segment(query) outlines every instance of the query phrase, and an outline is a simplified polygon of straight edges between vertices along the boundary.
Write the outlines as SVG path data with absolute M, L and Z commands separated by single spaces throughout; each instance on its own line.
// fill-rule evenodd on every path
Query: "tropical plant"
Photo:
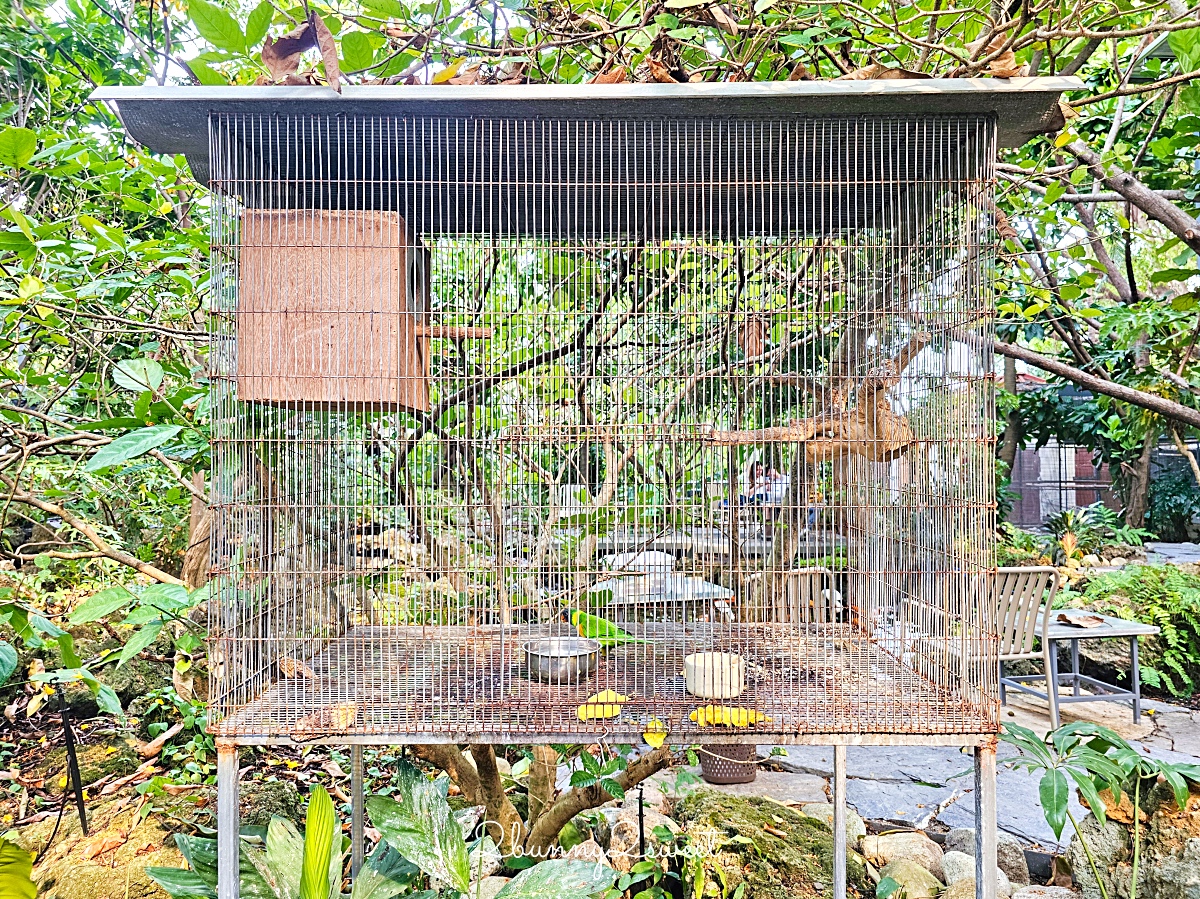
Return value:
M 1149 488 L 1149 501 L 1148 524 L 1161 540 L 1172 542 L 1182 542 L 1192 540 L 1195 535 L 1193 520 L 1200 515 L 1200 487 L 1191 471 L 1182 469 L 1168 469 L 1157 473 Z
M 37 890 L 32 878 L 32 858 L 30 854 L 12 842 L 0 836 L 0 895 L 8 899 L 35 899 Z
M 1063 561 L 1095 552 L 1107 544 L 1122 544 L 1132 546 L 1141 546 L 1145 540 L 1155 538 L 1151 532 L 1143 528 L 1127 525 L 1116 512 L 1100 502 L 1082 508 L 1062 511 L 1046 519 L 1045 525 L 1058 542 L 1057 554 Z
M 366 803 L 373 823 L 383 836 L 356 877 L 345 899 L 390 899 L 401 895 L 422 899 L 470 895 L 473 876 L 496 846 L 486 834 L 468 845 L 460 823 L 446 800 L 444 779 L 437 783 L 403 760 L 396 761 L 395 797 L 375 796 Z M 304 836 L 289 821 L 275 816 L 267 827 L 263 849 L 244 839 L 239 842 L 241 894 L 254 899 L 336 899 L 343 896 L 340 890 L 347 846 L 331 799 L 322 787 L 315 788 L 309 801 Z M 496 899 L 585 899 L 610 887 L 617 873 L 605 865 L 550 859 L 518 873 L 498 895 Z M 175 839 L 189 867 L 185 869 L 148 867 L 147 874 L 174 898 L 216 896 L 216 840 L 179 834 Z M 421 889 L 427 877 L 431 889 Z
M 1041 738 L 1030 729 L 1014 724 L 1005 724 L 1000 739 L 1018 749 L 1019 754 L 1002 762 L 1005 766 L 1040 774 L 1039 795 L 1045 819 L 1058 839 L 1069 820 L 1084 852 L 1103 899 L 1110 899 L 1105 879 L 1101 875 L 1094 851 L 1069 807 L 1071 783 L 1076 789 L 1102 827 L 1107 821 L 1107 806 L 1101 791 L 1107 790 L 1114 804 L 1119 804 L 1124 793 L 1132 789 L 1133 815 L 1133 857 L 1130 899 L 1136 899 L 1141 843 L 1140 814 L 1144 782 L 1161 779 L 1169 785 L 1175 802 L 1181 809 L 1186 807 L 1189 793 L 1187 781 L 1200 783 L 1200 765 L 1170 763 L 1141 754 L 1111 729 L 1087 722 L 1076 722 L 1062 726 Z
M 1139 673 L 1143 682 L 1157 689 L 1164 689 L 1177 696 L 1191 696 L 1200 684 L 1200 576 L 1188 573 L 1172 565 L 1130 565 L 1118 571 L 1108 572 L 1091 580 L 1080 594 L 1071 594 L 1070 602 L 1101 613 L 1154 625 L 1160 628 L 1161 634 L 1144 641 L 1139 657 Z

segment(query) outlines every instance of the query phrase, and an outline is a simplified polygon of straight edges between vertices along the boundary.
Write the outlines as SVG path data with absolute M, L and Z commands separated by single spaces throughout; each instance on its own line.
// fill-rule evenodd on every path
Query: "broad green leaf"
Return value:
M 0 837 L 0 895 L 6 899 L 35 899 L 37 890 L 32 880 L 32 856 L 17 845 Z
M 389 845 L 381 841 L 364 863 L 353 883 L 350 899 L 390 899 L 405 894 L 421 875 L 420 870 Z
M 581 861 L 549 860 L 520 872 L 497 893 L 496 899 L 584 899 L 611 887 L 617 872 L 607 865 Z
M 405 19 L 408 13 L 406 8 L 400 0 L 364 0 L 363 5 L 365 10 L 369 13 L 385 19 Z
M 902 884 L 893 878 L 889 876 L 881 879 L 876 888 L 876 899 L 889 899 L 900 894 L 903 889 Z
M 145 873 L 174 899 L 217 899 L 216 891 L 196 872 L 180 868 L 146 867 Z
M 156 361 L 148 358 L 124 359 L 113 366 L 112 379 L 119 386 L 140 393 L 146 390 L 156 391 L 162 383 L 164 375 L 163 367 Z
M 226 85 L 230 82 L 225 76 L 212 68 L 204 59 L 196 58 L 187 61 L 187 65 L 201 85 L 210 86 L 221 86 Z
M 155 642 L 164 625 L 161 621 L 152 621 L 134 633 L 122 650 L 117 667 L 121 667 L 132 659 L 140 652 Z
M 37 150 L 37 137 L 34 131 L 25 127 L 9 126 L 0 130 L 0 165 L 21 168 L 27 165 Z
M 261 858 L 265 865 L 267 873 L 274 878 L 279 890 L 280 899 L 299 899 L 304 856 L 304 839 L 292 823 L 285 819 L 273 817 L 269 823 L 266 844 L 265 857 L 260 853 L 249 853 L 251 859 L 257 861 Z
M 224 9 L 206 0 L 189 0 L 188 7 L 189 15 L 201 37 L 217 48 L 233 53 L 244 54 L 246 50 L 246 38 L 232 15 Z
M 318 785 L 310 796 L 307 812 L 299 899 L 328 899 L 335 888 L 332 865 L 335 838 L 341 838 L 334 806 L 326 790 Z M 340 863 L 336 869 L 340 874 Z
M 361 31 L 349 31 L 341 38 L 341 48 L 345 67 L 350 71 L 365 69 L 373 63 L 374 53 L 366 33 Z
M 274 14 L 274 9 L 269 0 L 262 0 L 251 12 L 247 20 L 245 42 L 247 50 L 252 50 L 262 43 L 267 33 Z
M 1092 779 L 1082 772 L 1072 769 L 1068 769 L 1068 773 L 1076 785 L 1084 799 L 1099 823 L 1103 826 L 1106 822 L 1106 808 Z
M 1178 268 L 1168 268 L 1154 272 L 1150 277 L 1150 282 L 1156 284 L 1167 283 L 1175 281 L 1185 281 L 1193 277 L 1200 276 L 1200 270 L 1196 269 Z
M 18 664 L 18 657 L 16 649 L 9 643 L 5 641 L 0 641 L 0 686 L 2 686 L 13 674 Z
M 86 471 L 93 472 L 124 462 L 142 455 L 162 445 L 177 435 L 183 428 L 178 425 L 156 425 L 126 434 L 103 446 L 96 452 L 84 467 Z
M 74 639 L 69 633 L 64 633 L 58 637 L 58 643 L 64 668 L 82 668 L 82 661 L 75 650 Z
M 390 845 L 428 874 L 442 880 L 461 892 L 466 892 L 470 881 L 468 853 L 461 828 L 453 817 L 450 807 L 437 786 L 429 781 L 421 771 L 401 760 L 396 769 L 396 799 L 379 796 L 367 800 L 367 808 L 373 823 Z
M 93 595 L 73 610 L 69 617 L 69 621 L 73 624 L 79 624 L 94 621 L 104 617 L 118 610 L 134 600 L 133 594 L 125 588 L 120 586 L 115 586 L 101 591 Z
M 100 685 L 94 695 L 97 701 L 98 707 L 107 714 L 122 717 L 124 714 L 119 698 L 113 689 L 107 685 Z
M 1070 792 L 1066 777 L 1061 770 L 1051 769 L 1045 773 L 1039 785 L 1039 795 L 1045 818 L 1057 838 L 1061 837 L 1065 824 Z

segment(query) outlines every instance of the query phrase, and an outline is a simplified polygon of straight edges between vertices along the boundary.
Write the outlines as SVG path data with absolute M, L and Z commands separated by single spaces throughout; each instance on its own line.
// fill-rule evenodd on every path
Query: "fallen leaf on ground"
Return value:
M 577 715 L 580 721 L 585 721 L 596 719 L 616 718 L 621 712 L 622 704 L 630 698 L 617 693 L 611 690 L 606 690 L 589 697 L 577 710 Z
M 117 848 L 124 844 L 125 838 L 118 834 L 101 834 L 83 846 L 81 853 L 82 859 L 91 860 L 104 853 Z
M 287 657 L 281 657 L 278 662 L 280 670 L 286 678 L 298 676 L 315 680 L 317 676 L 314 670 L 303 662 L 293 658 Z

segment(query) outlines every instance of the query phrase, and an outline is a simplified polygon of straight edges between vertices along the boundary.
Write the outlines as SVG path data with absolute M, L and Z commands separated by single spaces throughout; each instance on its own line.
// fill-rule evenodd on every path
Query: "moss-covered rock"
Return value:
M 681 800 L 671 816 L 684 827 L 690 851 L 699 857 L 684 862 L 685 873 L 693 882 L 698 875 L 706 879 L 705 895 L 722 895 L 720 884 L 725 882 L 725 895 L 732 894 L 742 882 L 746 884 L 744 895 L 756 899 L 807 899 L 830 894 L 833 872 L 833 839 L 824 823 L 767 799 L 737 797 L 700 789 Z M 850 853 L 848 879 L 851 896 L 871 895 L 863 861 L 854 853 Z
M 82 783 L 87 786 L 106 776 L 120 778 L 133 773 L 143 761 L 138 754 L 136 741 L 127 733 L 97 735 L 97 743 L 84 743 L 77 745 L 76 750 Z M 66 773 L 67 755 L 65 747 L 59 747 L 50 751 L 38 762 L 37 769 L 45 776 L 57 776 Z M 91 739 L 93 735 L 88 734 L 86 738 Z
M 136 819 L 137 805 L 118 800 L 101 803 L 88 802 L 89 834 L 83 835 L 78 819 L 70 813 L 64 816 L 53 843 L 47 846 L 55 824 L 54 817 L 23 828 L 16 832 L 18 841 L 27 851 L 40 853 L 34 873 L 39 899 L 167 899 L 166 894 L 147 877 L 144 870 L 148 866 L 181 867 L 182 859 L 169 832 L 155 815 L 140 822 Z
M 298 825 L 302 823 L 304 815 L 304 802 L 294 784 L 288 781 L 244 782 L 241 791 L 242 808 L 241 813 L 241 822 L 243 826 L 268 826 L 271 818 L 276 816 L 287 819 Z

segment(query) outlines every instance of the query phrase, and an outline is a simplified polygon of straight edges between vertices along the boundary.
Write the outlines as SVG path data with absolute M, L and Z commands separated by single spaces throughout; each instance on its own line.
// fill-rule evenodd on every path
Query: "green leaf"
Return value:
M 1103 826 L 1106 822 L 1105 804 L 1101 798 L 1095 784 L 1092 779 L 1082 772 L 1072 769 L 1068 769 L 1068 773 L 1078 788 L 1082 796 L 1098 821 Z
M 262 0 L 251 12 L 247 20 L 245 42 L 247 49 L 253 49 L 263 42 L 274 15 L 274 9 L 269 0 Z
M 140 652 L 155 642 L 163 627 L 163 621 L 157 620 L 145 625 L 133 635 L 131 639 L 127 642 L 122 650 L 117 667 L 121 667 L 132 659 Z
M 304 852 L 304 839 L 293 824 L 285 819 L 273 817 L 268 826 L 265 855 L 261 853 L 247 852 L 247 857 L 261 874 L 275 882 L 278 886 L 280 899 L 296 899 L 300 894 Z
M 201 85 L 210 86 L 223 86 L 229 83 L 228 79 L 223 75 L 209 66 L 207 62 L 199 58 L 187 61 L 187 65 Z
M 876 888 L 876 899 L 889 899 L 900 895 L 903 889 L 903 885 L 892 877 L 888 876 L 881 879 Z
M 353 883 L 350 899 L 390 899 L 405 894 L 421 875 L 420 870 L 389 845 L 381 841 L 365 861 Z
M 1059 838 L 1065 826 L 1069 797 L 1069 788 L 1066 777 L 1061 770 L 1051 769 L 1046 772 L 1039 785 L 1039 794 L 1045 818 L 1057 838 Z
M 5 641 L 0 641 L 0 686 L 7 682 L 17 668 L 18 660 L 17 650 L 9 643 Z
M 7 899 L 35 899 L 37 890 L 32 880 L 32 856 L 15 844 L 0 837 L 0 895 Z
M 97 704 L 101 711 L 117 717 L 123 717 L 124 713 L 119 698 L 113 689 L 107 685 L 100 685 L 94 694 Z
M 120 586 L 115 586 L 101 591 L 91 596 L 76 608 L 69 616 L 69 621 L 73 624 L 81 624 L 97 620 L 111 614 L 134 600 L 133 594 L 125 588 Z
M 113 366 L 112 379 L 119 386 L 140 393 L 146 390 L 155 391 L 162 384 L 164 373 L 162 366 L 156 361 L 148 358 L 124 359 Z
M 179 868 L 147 867 L 144 872 L 174 899 L 217 899 L 216 891 L 196 872 Z
M 370 13 L 385 19 L 406 19 L 408 14 L 406 7 L 398 0 L 364 0 L 363 7 Z
M 1151 283 L 1156 284 L 1168 283 L 1176 281 L 1186 281 L 1191 278 L 1200 275 L 1200 270 L 1180 268 L 1166 268 L 1153 273 L 1150 277 Z
M 364 69 L 372 64 L 374 57 L 374 53 L 367 35 L 361 31 L 349 31 L 341 38 L 341 47 L 344 63 L 347 70 L 352 71 Z
M 232 15 L 222 8 L 205 0 L 189 0 L 188 11 L 192 21 L 203 38 L 215 47 L 233 53 L 246 54 L 246 38 Z
M 162 445 L 177 435 L 183 428 L 178 425 L 156 425 L 126 434 L 103 446 L 95 453 L 85 466 L 85 471 L 94 472 L 124 462 L 142 455 Z
M 9 126 L 0 131 L 0 165 L 9 166 L 16 168 L 25 167 L 35 154 L 37 147 L 37 137 L 35 132 L 28 128 L 13 126 Z
M 64 668 L 83 668 L 82 661 L 75 650 L 74 639 L 69 633 L 64 633 L 58 637 L 58 642 L 61 656 Z
M 520 872 L 496 894 L 496 899 L 584 899 L 610 887 L 614 882 L 617 872 L 605 864 L 577 861 L 549 860 Z
M 436 877 L 461 892 L 467 892 L 470 880 L 468 853 L 461 828 L 453 816 L 449 805 L 437 786 L 429 781 L 421 771 L 401 760 L 396 767 L 396 795 L 400 801 L 387 797 L 377 796 L 367 800 L 367 808 L 373 823 L 390 845 L 429 875 Z
M 331 866 L 335 837 L 341 836 L 334 806 L 326 790 L 318 785 L 311 794 L 307 812 L 299 899 L 328 899 L 336 886 L 332 873 Z M 340 875 L 340 863 L 336 869 Z

